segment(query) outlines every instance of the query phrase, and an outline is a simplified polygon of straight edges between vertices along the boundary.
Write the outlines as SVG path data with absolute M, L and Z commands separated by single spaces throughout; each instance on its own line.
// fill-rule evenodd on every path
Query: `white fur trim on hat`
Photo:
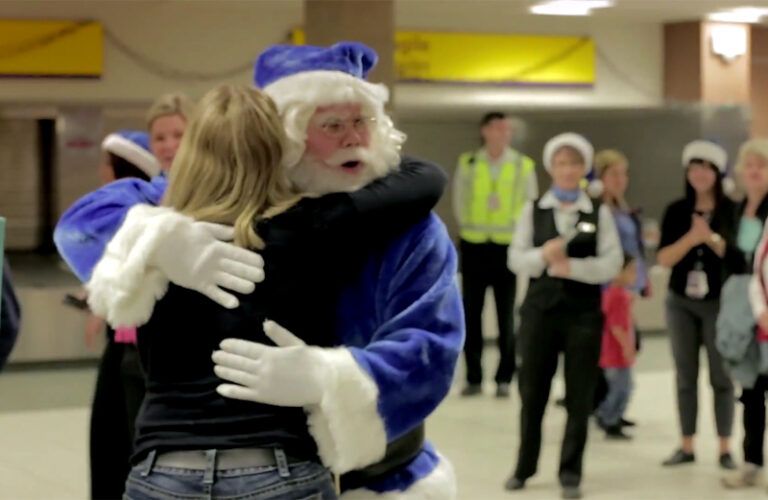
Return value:
M 727 168 L 728 155 L 725 149 L 721 146 L 713 142 L 705 140 L 696 140 L 687 144 L 683 150 L 682 159 L 683 167 L 687 168 L 691 161 L 695 159 L 699 159 L 707 161 L 713 164 L 721 173 L 725 173 Z
M 604 182 L 600 179 L 594 179 L 588 184 L 587 189 L 587 193 L 590 197 L 594 198 L 598 198 L 602 196 L 604 192 Z
M 268 85 L 263 89 L 275 102 L 281 114 L 289 105 L 297 103 L 319 106 L 357 102 L 377 102 L 382 108 L 389 98 L 389 92 L 386 86 L 382 84 L 374 84 L 339 71 L 331 71 L 319 70 L 298 73 L 282 78 Z
M 140 146 L 118 134 L 113 133 L 107 136 L 102 143 L 102 149 L 106 151 L 117 155 L 134 164 L 150 177 L 154 177 L 160 173 L 160 165 L 156 158 L 149 152 Z
M 304 154 L 307 126 L 315 110 L 319 107 L 340 104 L 356 103 L 361 105 L 364 112 L 377 120 L 376 130 L 372 135 L 371 142 L 383 145 L 393 153 L 387 163 L 393 165 L 399 164 L 399 150 L 405 139 L 405 134 L 395 129 L 384 107 L 389 97 L 389 90 L 382 84 L 373 84 L 339 71 L 327 71 L 319 70 L 299 73 L 282 78 L 263 88 L 264 92 L 272 98 L 276 104 L 284 125 L 288 141 L 285 148 L 282 162 L 285 167 L 292 168 L 298 164 Z
M 594 154 L 594 149 L 591 143 L 581 135 L 576 133 L 568 132 L 556 136 L 549 140 L 544 147 L 543 162 L 546 170 L 551 173 L 552 160 L 557 151 L 566 146 L 572 147 L 580 153 L 584 160 L 586 168 L 585 176 L 591 172 Z

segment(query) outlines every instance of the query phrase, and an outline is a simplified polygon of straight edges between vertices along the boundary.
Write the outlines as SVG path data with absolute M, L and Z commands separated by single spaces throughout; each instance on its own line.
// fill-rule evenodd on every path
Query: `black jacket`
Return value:
M 0 371 L 3 368 L 17 340 L 21 317 L 21 308 L 13 286 L 10 268 L 6 259 L 4 263 L 2 281 L 2 296 L 0 306 Z

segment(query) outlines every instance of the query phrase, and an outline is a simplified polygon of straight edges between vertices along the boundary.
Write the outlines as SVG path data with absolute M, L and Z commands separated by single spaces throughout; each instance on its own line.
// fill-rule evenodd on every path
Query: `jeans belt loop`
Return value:
M 213 485 L 216 467 L 216 456 L 218 450 L 215 449 L 205 450 L 206 461 L 207 463 L 204 475 L 203 482 L 206 485 Z
M 287 458 L 285 453 L 283 449 L 279 448 L 275 448 L 274 453 L 277 466 L 280 477 L 285 478 L 290 477 L 290 470 Z
M 151 450 L 148 455 L 144 462 L 144 467 L 141 472 L 141 476 L 146 477 L 150 475 L 153 469 L 155 462 L 157 454 L 156 450 Z

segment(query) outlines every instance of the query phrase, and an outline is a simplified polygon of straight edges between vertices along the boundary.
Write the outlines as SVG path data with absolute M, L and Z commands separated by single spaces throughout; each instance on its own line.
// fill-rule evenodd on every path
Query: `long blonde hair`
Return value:
M 185 95 L 180 93 L 169 93 L 162 95 L 155 100 L 148 110 L 146 117 L 147 130 L 151 131 L 154 121 L 163 116 L 178 115 L 186 121 L 190 120 L 194 114 L 196 104 Z
M 286 208 L 298 198 L 291 191 L 280 164 L 285 140 L 285 133 L 275 105 L 269 97 L 260 91 L 248 86 L 221 85 L 208 92 L 203 98 L 183 138 L 171 169 L 168 188 L 163 204 L 197 220 L 235 225 L 235 243 L 243 247 L 262 248 L 264 243 L 255 232 L 254 223 L 257 216 L 268 217 Z
M 606 149 L 598 152 L 595 156 L 594 162 L 596 177 L 601 180 L 605 174 L 611 167 L 622 164 L 628 167 L 629 165 L 628 159 L 625 154 L 618 150 L 614 149 Z M 610 204 L 622 209 L 628 209 L 629 207 L 625 198 L 622 196 L 604 200 Z M 603 196 L 607 198 L 608 194 L 604 192 Z

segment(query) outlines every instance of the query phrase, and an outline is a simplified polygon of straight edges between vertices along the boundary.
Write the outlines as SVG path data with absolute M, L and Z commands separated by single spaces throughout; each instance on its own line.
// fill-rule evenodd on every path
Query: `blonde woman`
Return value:
M 612 149 L 598 151 L 595 157 L 595 166 L 596 174 L 603 186 L 602 201 L 610 207 L 614 217 L 624 253 L 633 257 L 638 269 L 637 280 L 634 286 L 635 291 L 644 296 L 649 293 L 649 284 L 642 237 L 642 227 L 638 215 L 638 211 L 631 208 L 626 199 L 626 194 L 629 184 L 629 163 L 627 157 L 620 151 Z
M 754 139 L 744 143 L 741 147 L 735 169 L 738 181 L 746 194 L 744 201 L 737 205 L 735 217 L 736 241 L 728 246 L 726 253 L 726 269 L 730 275 L 752 274 L 754 257 L 762 251 L 762 247 L 758 244 L 768 215 L 768 139 Z M 759 373 L 759 368 L 747 355 L 744 360 L 732 370 L 732 374 L 742 387 L 740 400 L 744 406 L 743 413 L 744 438 L 743 442 L 744 464 L 737 472 L 723 480 L 725 486 L 731 488 L 753 487 L 761 481 L 764 459 L 763 449 L 766 417 L 765 400 L 765 393 L 768 388 L 768 375 Z M 754 310 L 761 313 L 755 316 L 764 324 L 768 324 L 764 313 L 766 300 L 760 288 L 756 286 L 752 301 Z
M 606 149 L 598 152 L 595 156 L 595 173 L 602 191 L 602 202 L 611 209 L 619 235 L 623 252 L 632 257 L 637 269 L 636 281 L 631 288 L 642 296 L 648 296 L 650 292 L 647 263 L 645 257 L 645 251 L 642 235 L 642 228 L 639 216 L 639 211 L 631 208 L 626 199 L 626 194 L 629 184 L 629 163 L 627 157 L 620 151 L 613 149 Z M 623 427 L 631 427 L 636 424 L 621 417 L 617 426 L 609 426 L 605 417 L 598 416 L 597 423 L 605 429 L 609 437 L 624 438 Z M 607 382 L 602 376 L 598 382 L 598 386 L 595 396 L 595 401 L 598 406 L 605 403 L 604 399 L 607 394 L 608 386 Z M 635 348 L 639 350 L 640 342 L 640 333 L 635 327 Z
M 185 95 L 177 93 L 171 93 L 160 96 L 151 106 L 147 113 L 146 123 L 150 136 L 150 148 L 160 163 L 163 172 L 168 172 L 174 159 L 187 125 L 188 120 L 194 112 L 194 103 Z
M 290 189 L 279 165 L 286 137 L 273 102 L 253 88 L 222 86 L 206 94 L 183 139 L 170 178 L 162 207 L 139 206 L 131 210 L 121 230 L 110 243 L 89 284 L 90 304 L 113 323 L 144 323 L 138 330 L 138 347 L 147 379 L 147 395 L 138 419 L 133 469 L 127 481 L 125 499 L 177 498 L 181 495 L 198 495 L 278 499 L 313 498 L 336 498 L 330 474 L 319 462 L 316 446 L 308 431 L 305 413 L 301 407 L 281 407 L 224 399 L 215 391 L 221 380 L 215 375 L 211 356 L 223 339 L 232 337 L 272 344 L 261 324 L 267 317 L 285 326 L 309 344 L 333 346 L 335 306 L 345 274 L 356 271 L 371 247 L 424 217 L 436 201 L 434 172 L 414 176 L 412 165 L 355 192 L 300 199 Z M 135 215 L 149 213 L 165 219 L 159 230 L 173 233 L 188 217 L 206 222 L 209 230 L 221 235 L 231 225 L 237 246 L 260 250 L 265 262 L 266 278 L 255 290 L 251 281 L 230 277 L 224 286 L 238 294 L 240 308 L 227 310 L 203 294 L 168 283 L 165 277 L 145 271 L 153 265 L 155 234 L 132 234 Z M 422 194 L 402 205 L 385 225 L 378 210 L 388 207 L 403 189 Z M 125 253 L 139 245 L 147 249 L 142 262 L 125 260 Z M 366 224 L 366 215 L 376 216 L 377 225 Z M 306 364 L 306 370 L 318 369 L 315 362 Z M 148 276 L 146 280 L 131 282 L 134 276 Z M 311 383 L 302 388 L 309 393 L 314 389 Z M 439 192 L 446 180 L 441 176 Z

